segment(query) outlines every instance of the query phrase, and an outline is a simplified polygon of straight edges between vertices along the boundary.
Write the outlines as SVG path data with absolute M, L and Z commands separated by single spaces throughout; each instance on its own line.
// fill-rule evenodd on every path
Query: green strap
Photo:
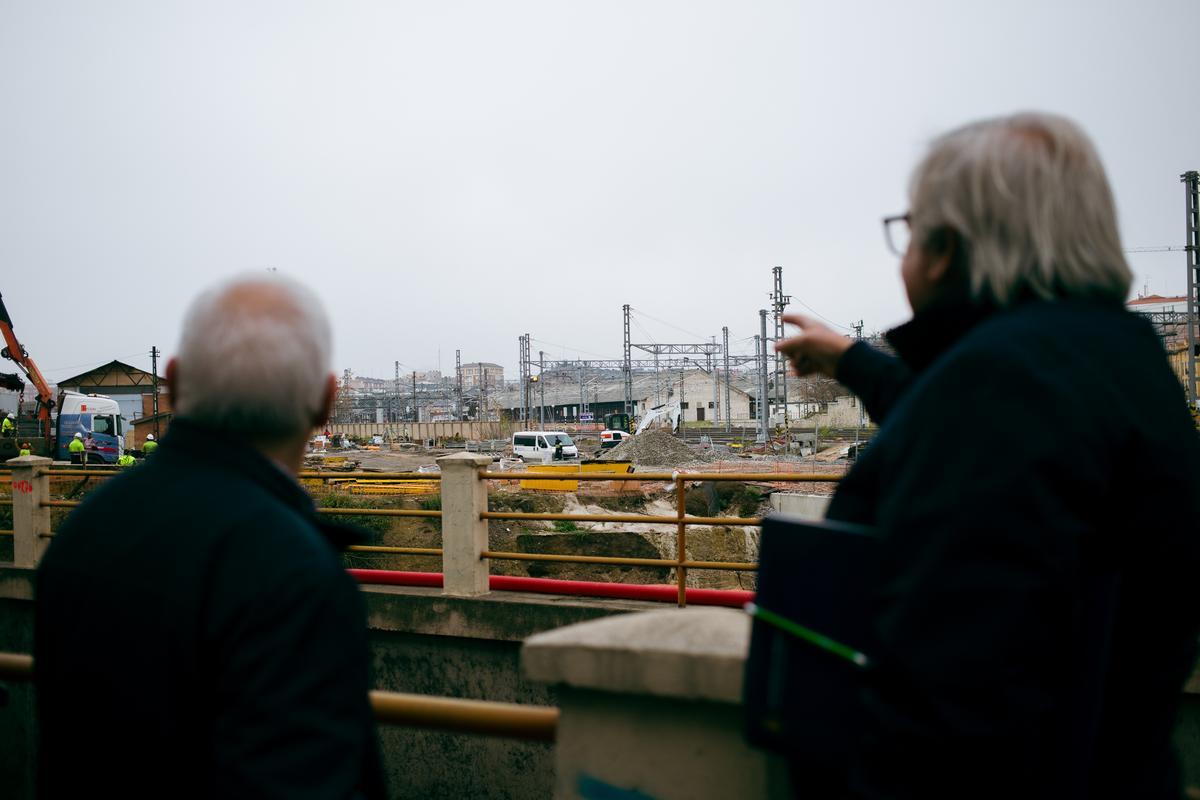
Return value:
M 850 662 L 860 668 L 867 668 L 870 664 L 870 660 L 865 654 L 794 621 L 751 602 L 745 605 L 745 611 L 753 617 L 838 657 Z

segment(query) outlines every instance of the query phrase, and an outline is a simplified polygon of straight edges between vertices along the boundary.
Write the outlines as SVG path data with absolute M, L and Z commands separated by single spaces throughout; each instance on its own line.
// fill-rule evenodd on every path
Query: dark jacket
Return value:
M 899 361 L 858 343 L 845 354 L 836 377 L 859 395 L 882 429 L 837 490 L 828 517 L 873 525 L 882 533 L 882 577 L 876 598 L 877 674 L 864 699 L 869 720 L 852 784 L 859 797 L 1178 798 L 1179 776 L 1170 741 L 1181 690 L 1195 659 L 1200 612 L 1193 593 L 1200 570 L 1200 441 L 1191 423 L 1181 389 L 1151 326 L 1123 309 L 1079 302 L 1031 302 L 1002 313 L 970 308 L 922 315 L 888 335 Z
M 355 584 L 343 569 L 335 540 L 341 533 L 318 522 L 311 500 L 291 476 L 253 450 L 177 418 L 154 459 L 106 481 L 65 522 L 46 553 L 37 575 L 35 662 L 40 722 L 40 793 L 45 796 L 324 798 L 379 797 L 385 794 L 369 697 L 368 656 L 364 607 Z

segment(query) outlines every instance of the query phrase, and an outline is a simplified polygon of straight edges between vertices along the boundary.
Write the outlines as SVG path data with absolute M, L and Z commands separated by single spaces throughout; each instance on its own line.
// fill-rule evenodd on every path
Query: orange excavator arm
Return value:
M 0 355 L 15 362 L 22 372 L 33 385 L 37 393 L 38 411 L 38 420 L 49 421 L 51 411 L 55 404 L 54 398 L 45 379 L 37 365 L 17 339 L 14 332 L 11 319 L 0 295 L 0 331 L 6 344 Z M 17 375 L 0 375 L 0 382 L 6 388 L 11 388 L 18 391 L 23 388 Z

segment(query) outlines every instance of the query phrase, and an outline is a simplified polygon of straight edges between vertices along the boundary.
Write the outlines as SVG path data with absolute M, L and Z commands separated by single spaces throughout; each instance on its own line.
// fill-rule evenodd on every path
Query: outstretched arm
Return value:
M 821 374 L 839 381 L 861 399 L 869 415 L 878 423 L 882 423 L 898 398 L 902 395 L 911 380 L 911 372 L 902 361 L 879 351 L 864 342 L 856 342 L 803 315 L 783 315 L 783 321 L 801 328 L 797 335 L 776 343 L 776 350 L 785 354 L 797 376 Z

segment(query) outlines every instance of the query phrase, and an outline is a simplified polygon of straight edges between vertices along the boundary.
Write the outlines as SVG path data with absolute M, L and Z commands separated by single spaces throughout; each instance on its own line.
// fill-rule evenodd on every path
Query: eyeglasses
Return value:
M 886 217 L 882 220 L 884 228 L 885 239 L 890 250 L 896 255 L 903 258 L 906 253 L 911 239 L 910 218 L 910 212 L 905 214 Z

